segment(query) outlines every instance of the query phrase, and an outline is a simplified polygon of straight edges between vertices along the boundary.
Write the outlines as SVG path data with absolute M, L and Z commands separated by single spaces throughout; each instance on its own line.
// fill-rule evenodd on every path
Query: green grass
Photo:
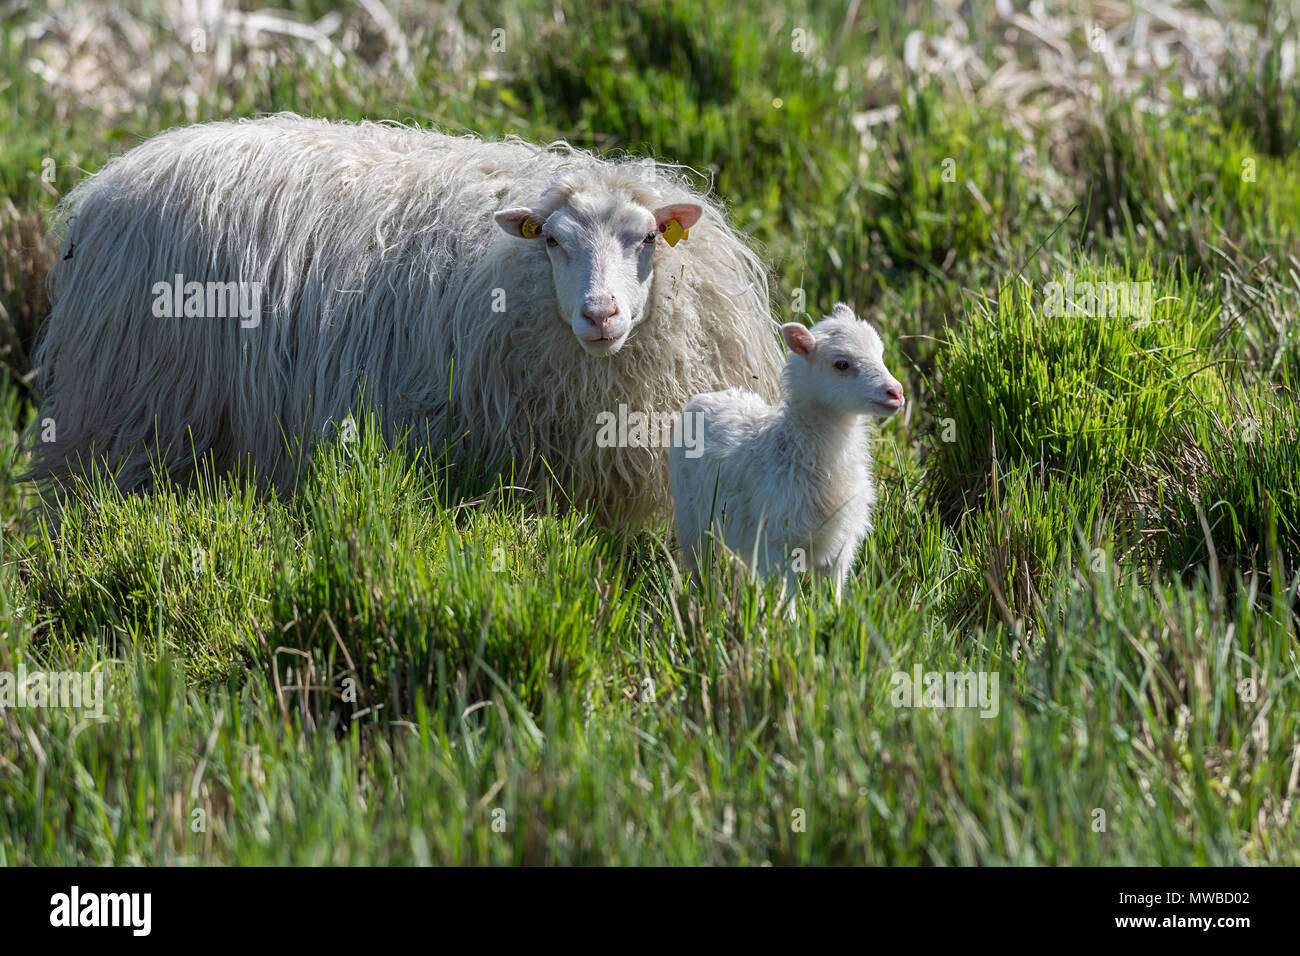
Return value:
M 948 18 L 929 6 L 728 3 L 711 0 L 470 4 L 452 22 L 397 6 L 409 67 L 364 11 L 341 8 L 355 39 L 335 67 L 298 41 L 268 39 L 275 59 L 236 45 L 243 72 L 220 75 L 174 35 L 162 0 L 135 14 L 157 57 L 152 88 L 107 71 L 85 95 L 49 82 L 25 64 L 58 53 L 20 29 L 44 14 L 39 1 L 0 20 L 0 190 L 20 217 L 0 231 L 5 377 L 0 389 L 0 675 L 47 670 L 103 674 L 105 717 L 57 706 L 0 709 L 0 864 L 777 863 L 1140 865 L 1300 864 L 1295 766 L 1300 727 L 1297 603 L 1300 569 L 1295 385 L 1300 367 L 1295 84 L 1272 53 L 1192 99 L 1176 67 L 1144 76 L 1140 90 L 1105 83 L 1098 103 L 1030 96 L 1011 110 L 988 91 L 903 65 L 906 36 L 948 30 Z M 320 447 L 300 495 L 261 499 L 228 475 L 125 499 L 100 482 L 45 512 L 19 482 L 34 394 L 22 383 L 42 263 L 29 230 L 82 175 L 141 139 L 177 123 L 282 109 L 343 118 L 385 118 L 647 154 L 691 165 L 774 263 L 774 301 L 781 316 L 821 314 L 842 297 L 875 319 L 911 404 L 879 432 L 877 524 L 839 607 L 824 587 L 806 587 L 795 623 L 772 615 L 770 588 L 691 586 L 676 567 L 670 527 L 620 533 L 483 480 L 473 484 L 363 428 L 358 441 Z M 915 670 L 997 676 L 997 711 L 897 706 L 898 678 Z M 1152 282 L 1151 315 L 1053 314 L 1048 282 Z M 990 63 L 1009 38 L 990 9 L 970 13 L 970 49 Z M 1276 48 L 1291 19 L 1231 6 Z M 335 8 L 322 0 L 288 0 L 287 15 L 315 23 Z
M 763 616 L 751 594 L 703 605 L 676 581 L 656 536 L 625 542 L 562 519 L 411 505 L 439 495 L 428 474 L 373 445 L 324 453 L 310 500 L 222 514 L 195 491 L 181 498 L 211 515 L 210 553 L 226 589 L 264 598 L 230 624 L 245 635 L 248 661 L 216 678 L 208 668 L 212 642 L 197 637 L 162 647 L 124 638 L 156 626 L 154 606 L 180 606 L 192 587 L 182 572 L 145 583 L 134 603 L 105 593 L 119 620 L 102 622 L 94 640 L 40 640 L 63 622 L 30 630 L 13 617 L 4 667 L 101 670 L 107 675 L 109 719 L 94 722 L 65 709 L 9 710 L 2 726 L 14 745 L 35 734 L 43 756 L 4 765 L 5 862 L 711 862 L 1022 863 L 1297 862 L 1284 806 L 1300 693 L 1292 659 L 1295 619 L 1242 593 L 1227 604 L 1199 581 L 1158 589 L 1081 570 L 1047 595 L 1028 648 L 1007 628 L 956 629 L 920 580 L 873 549 L 846 605 L 837 611 L 820 592 L 810 595 L 811 613 L 796 625 Z M 892 675 L 922 669 L 994 671 L 1001 681 L 997 716 L 892 707 Z M 124 550 L 188 552 L 166 515 L 151 523 L 119 524 Z M 883 510 L 879 541 L 898 541 L 916 515 L 897 502 Z M 72 570 L 92 584 L 103 578 L 106 556 L 90 545 Z M 273 528 L 264 547 L 223 536 L 264 523 Z M 1251 734 L 1262 713 L 1275 715 L 1266 739 Z M 1095 810 L 1106 811 L 1107 832 L 1092 831 Z M 272 553 L 293 562 L 268 572 Z
M 1300 437 L 1292 405 L 1283 409 L 1260 402 L 1235 414 L 1204 423 L 1201 435 L 1206 451 L 1169 505 L 1181 519 L 1172 523 L 1162 560 L 1178 573 L 1212 560 L 1228 573 L 1280 572 L 1284 582 L 1300 571 L 1300 489 L 1295 466 L 1300 459 Z
M 1131 101 L 1111 105 L 1103 121 L 1094 128 L 1085 148 L 1086 161 L 1098 171 L 1091 213 L 1103 232 L 1121 236 L 1122 243 L 1150 252 L 1170 262 L 1179 257 L 1192 265 L 1217 268 L 1215 249 L 1229 240 L 1247 243 L 1257 255 L 1294 256 L 1300 249 L 1300 170 L 1296 167 L 1297 139 L 1284 148 L 1276 143 L 1277 133 L 1252 128 L 1252 117 L 1225 110 L 1222 114 L 1184 108 L 1176 125 L 1138 111 Z
M 1134 477 L 1167 442 L 1175 422 L 1218 402 L 1221 389 L 1212 369 L 1223 345 L 1217 305 L 1201 302 L 1195 285 L 1171 272 L 1154 276 L 1149 268 L 1085 267 L 1032 287 L 1016 278 L 1002 286 L 992 307 L 982 305 L 962 321 L 938 359 L 940 429 L 935 446 L 934 487 L 941 500 L 953 510 L 977 502 L 995 461 L 1002 469 L 1032 463 L 1055 479 L 1095 478 L 1112 486 Z M 1102 297 L 1085 292 L 1105 287 Z

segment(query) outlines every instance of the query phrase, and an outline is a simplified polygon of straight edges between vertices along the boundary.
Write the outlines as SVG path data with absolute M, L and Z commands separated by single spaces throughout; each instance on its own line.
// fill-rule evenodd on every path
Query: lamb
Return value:
M 691 189 L 681 168 L 633 158 L 606 160 L 559 142 L 546 148 L 511 138 L 496 142 L 385 123 L 343 123 L 279 114 L 268 118 L 196 125 L 164 133 L 116 158 L 67 197 L 58 214 L 61 249 L 49 279 L 53 307 L 34 358 L 44 399 L 32 431 L 33 479 L 59 485 L 99 460 L 124 491 L 149 490 L 155 466 L 184 483 L 204 455 L 220 470 L 248 471 L 262 484 L 292 491 L 313 443 L 336 432 L 364 401 L 390 439 L 405 434 L 459 470 L 485 466 L 537 491 L 558 485 L 562 505 L 590 506 L 603 522 L 641 525 L 668 518 L 672 504 L 663 442 L 601 442 L 601 419 L 625 407 L 643 415 L 673 414 L 696 392 L 741 385 L 771 392 L 782 354 L 769 306 L 767 272 L 715 202 Z
M 707 537 L 714 536 L 762 577 L 785 573 L 786 613 L 792 614 L 798 571 L 808 568 L 833 579 L 837 604 L 860 544 L 870 531 L 875 492 L 865 414 L 887 419 L 905 405 L 901 384 L 884 368 L 882 340 L 868 322 L 858 320 L 848 306 L 842 303 L 811 329 L 793 322 L 780 329 L 790 350 L 782 375 L 783 404 L 769 405 L 757 394 L 737 388 L 694 396 L 682 413 L 682 432 L 693 415 L 700 443 L 694 448 L 674 446 L 670 453 L 671 479 L 680 547 L 687 567 L 699 570 Z

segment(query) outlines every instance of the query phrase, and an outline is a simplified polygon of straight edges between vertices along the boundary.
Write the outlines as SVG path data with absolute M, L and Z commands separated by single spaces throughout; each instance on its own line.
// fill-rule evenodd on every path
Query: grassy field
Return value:
M 539 0 L 467 4 L 283 2 L 269 15 L 240 0 L 204 23 L 179 2 L 22 1 L 0 5 L 0 480 L 0 673 L 101 673 L 105 714 L 35 706 L 0 709 L 0 864 L 720 863 L 725 864 L 1300 864 L 1300 415 L 1300 88 L 1295 4 L 1197 4 L 1045 3 L 1046 14 L 983 3 Z M 56 200 L 111 156 L 171 125 L 285 109 L 334 118 L 380 118 L 656 156 L 692 165 L 770 260 L 779 317 L 815 319 L 841 298 L 876 320 L 910 405 L 878 433 L 881 510 L 842 605 L 811 587 L 796 623 L 771 616 L 761 589 L 692 591 L 675 566 L 670 528 L 618 534 L 579 515 L 489 489 L 468 497 L 436 467 L 372 437 L 319 449 L 308 486 L 294 499 L 262 499 L 228 479 L 126 500 L 101 485 L 46 524 L 34 519 L 20 435 L 35 413 L 29 356 L 51 252 L 42 236 Z M 995 675 L 997 707 L 900 706 L 899 678 L 920 673 Z

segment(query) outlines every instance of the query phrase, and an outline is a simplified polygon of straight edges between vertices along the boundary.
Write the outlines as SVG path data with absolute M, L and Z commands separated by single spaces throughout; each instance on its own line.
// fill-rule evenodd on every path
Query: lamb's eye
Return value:
M 840 359 L 835 361 L 834 366 L 835 369 L 842 372 L 848 371 L 851 367 L 851 363 L 845 359 Z
M 648 245 L 654 245 L 657 235 L 654 231 L 646 235 L 644 239 L 644 243 Z
M 558 247 L 558 241 L 552 236 L 546 236 L 546 243 L 548 247 Z

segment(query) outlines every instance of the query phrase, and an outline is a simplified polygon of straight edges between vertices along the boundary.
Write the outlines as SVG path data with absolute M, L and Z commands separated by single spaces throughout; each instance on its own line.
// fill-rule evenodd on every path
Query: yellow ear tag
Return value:
M 662 231 L 665 239 L 670 246 L 675 246 L 679 240 L 689 238 L 689 229 L 683 229 L 678 220 L 674 218 L 667 221 Z
M 530 239 L 535 237 L 541 233 L 542 226 L 533 219 L 526 219 L 521 226 L 521 233 L 524 238 Z

